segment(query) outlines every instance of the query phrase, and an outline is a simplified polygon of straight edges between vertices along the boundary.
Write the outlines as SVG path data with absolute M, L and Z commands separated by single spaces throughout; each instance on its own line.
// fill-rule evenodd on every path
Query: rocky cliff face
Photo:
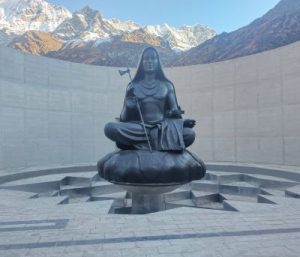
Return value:
M 26 53 L 30 53 L 40 55 L 45 55 L 49 53 L 49 52 L 58 51 L 63 45 L 63 41 L 60 40 L 56 37 L 49 33 L 37 31 L 27 31 L 26 33 L 22 35 L 15 38 L 8 46 L 11 47 L 16 48 Z
M 164 65 L 175 58 L 176 54 L 165 42 L 163 39 L 155 37 L 141 30 L 137 30 L 131 33 L 126 33 L 114 37 L 110 40 L 97 45 L 97 41 L 92 41 L 79 45 L 73 48 L 71 45 L 65 46 L 58 51 L 50 52 L 47 56 L 64 60 L 67 60 L 75 62 L 106 66 L 129 67 L 136 67 L 141 53 L 146 46 L 154 45 L 160 54 L 161 59 Z
M 300 0 L 282 0 L 272 9 L 262 17 L 254 21 L 249 25 L 230 33 L 223 33 L 188 51 L 180 55 L 171 65 L 188 65 L 213 62 L 225 60 L 252 54 L 282 46 L 300 40 Z

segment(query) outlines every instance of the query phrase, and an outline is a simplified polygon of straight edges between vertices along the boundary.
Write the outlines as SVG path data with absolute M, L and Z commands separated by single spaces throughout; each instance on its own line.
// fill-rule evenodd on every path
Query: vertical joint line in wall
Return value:
M 93 122 L 93 158 L 95 161 L 97 157 L 96 154 L 96 146 L 95 144 L 97 135 L 96 137 L 96 118 L 95 120 L 96 115 L 94 111 L 94 107 L 92 112 Z
M 23 145 L 25 148 L 26 142 L 26 136 L 25 138 L 26 132 L 27 116 L 28 108 L 26 103 L 24 110 L 23 111 L 23 120 L 24 118 L 23 123 Z M 28 155 L 27 151 L 26 151 L 24 163 L 25 167 L 28 167 Z M 24 84 L 25 86 L 25 83 Z
M 48 90 L 47 99 L 48 97 L 47 102 L 47 135 L 48 147 L 49 147 L 50 139 L 50 127 L 49 123 L 50 113 L 49 114 L 50 108 L 50 80 L 49 76 L 50 77 L 49 73 L 50 73 L 49 67 L 50 63 L 49 65 L 49 60 L 44 57 L 46 62 L 47 72 L 47 88 Z M 49 164 L 51 164 L 49 158 L 47 159 L 49 160 L 47 160 Z M 49 149 L 51 148 L 47 148 Z
M 25 136 L 26 134 L 26 124 L 28 112 L 28 108 L 27 91 L 28 90 L 26 87 L 26 81 L 25 76 L 26 78 L 25 65 L 26 65 L 25 60 L 25 55 L 24 53 L 20 53 L 23 55 L 23 85 L 24 89 L 23 94 L 24 98 L 24 102 L 23 102 L 25 106 L 23 113 L 23 145 L 25 148 L 26 140 Z M 24 164 L 26 168 L 28 165 L 28 153 L 26 152 L 24 160 Z
M 279 50 L 279 55 L 280 59 L 279 62 L 280 80 L 280 99 L 281 117 L 281 129 L 282 147 L 282 164 L 284 165 L 286 164 L 285 153 L 285 145 L 284 130 L 285 132 L 284 120 L 283 95 L 283 77 L 282 60 L 282 50 Z
M 256 109 L 256 126 L 257 144 L 257 149 L 260 150 L 261 150 L 261 141 L 262 141 L 260 136 L 259 129 L 259 116 L 260 112 L 259 97 L 259 84 L 258 86 L 259 80 L 259 75 L 258 62 L 258 58 L 256 54 L 255 56 L 255 79 L 257 83 L 255 83 L 256 97 L 256 106 L 258 106 L 254 109 Z M 255 157 L 258 163 L 259 161 L 259 160 L 257 156 Z
M 25 84 L 26 79 L 25 78 L 26 75 L 25 70 L 25 54 L 24 53 L 20 53 L 23 55 L 23 83 Z
M 212 138 L 211 142 L 212 156 L 212 160 L 215 161 L 215 134 L 214 132 L 215 128 L 215 124 L 214 120 L 215 116 L 214 106 L 215 96 L 215 64 L 212 64 L 212 70 L 211 75 L 212 73 L 211 79 L 212 91 L 211 104 L 212 122 Z
M 237 82 L 237 74 L 236 67 L 237 65 L 235 60 L 234 62 L 234 97 L 234 113 L 233 111 L 234 119 L 234 125 L 233 123 L 234 131 L 234 159 L 236 163 L 238 161 L 237 154 L 237 105 L 236 100 Z
M 72 81 L 72 75 L 71 78 L 69 82 L 68 90 L 70 95 L 70 105 L 71 110 L 70 111 L 71 133 L 71 159 L 72 165 L 74 162 L 74 134 L 73 117 L 73 98 L 72 89 L 73 85 Z M 71 76 L 71 66 L 69 62 L 68 67 L 69 73 Z

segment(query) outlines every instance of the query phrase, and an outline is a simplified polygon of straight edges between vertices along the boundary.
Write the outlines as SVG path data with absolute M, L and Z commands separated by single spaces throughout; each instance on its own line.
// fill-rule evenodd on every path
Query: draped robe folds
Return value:
M 111 122 L 106 125 L 105 130 L 106 136 L 117 143 L 127 146 L 132 146 L 136 149 L 147 149 L 148 147 L 147 139 L 144 128 L 142 124 L 137 105 L 136 98 L 143 116 L 148 137 L 153 150 L 162 151 L 182 151 L 194 141 L 195 135 L 191 128 L 184 128 L 183 124 L 184 120 L 180 117 L 176 118 L 168 118 L 166 114 L 168 110 L 178 110 L 177 100 L 175 94 L 174 86 L 169 82 L 159 81 L 151 90 L 146 89 L 140 83 L 133 85 L 129 84 L 126 94 L 122 111 L 120 117 L 120 122 Z M 134 91 L 134 96 L 132 95 Z

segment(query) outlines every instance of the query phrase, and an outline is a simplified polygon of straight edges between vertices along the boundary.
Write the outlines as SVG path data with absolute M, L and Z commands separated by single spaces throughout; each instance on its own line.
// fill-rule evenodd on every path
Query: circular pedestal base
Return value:
M 165 208 L 164 193 L 170 192 L 174 190 L 183 185 L 184 184 L 173 184 L 159 185 L 149 184 L 143 185 L 121 184 L 117 184 L 126 190 L 131 193 L 132 202 L 132 206 L 131 213 L 134 214 L 143 214 L 161 211 L 166 209 Z
M 131 213 L 134 214 L 143 214 L 161 211 L 165 209 L 165 205 L 163 199 L 164 198 L 162 194 L 154 194 L 144 195 L 136 193 L 132 193 L 132 206 Z
M 202 160 L 186 150 L 178 152 L 156 151 L 150 152 L 147 150 L 120 150 L 107 155 L 100 160 L 97 165 L 99 176 L 112 183 L 119 185 L 132 194 L 132 213 L 136 214 L 156 212 L 165 209 L 165 202 L 163 194 L 172 191 L 181 186 L 194 180 L 198 180 L 204 177 L 206 171 L 206 167 Z
M 147 185 L 152 184 L 157 185 L 184 184 L 194 180 L 198 180 L 204 177 L 206 170 L 205 163 L 197 157 L 185 149 L 183 152 L 173 152 L 155 151 L 151 152 L 143 150 L 122 150 L 108 154 L 99 161 L 97 166 L 100 177 L 112 183 L 119 184 Z

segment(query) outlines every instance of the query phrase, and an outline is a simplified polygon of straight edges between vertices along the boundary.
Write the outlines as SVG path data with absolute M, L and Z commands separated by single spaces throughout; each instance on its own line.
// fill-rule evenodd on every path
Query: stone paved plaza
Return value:
M 298 257 L 300 253 L 300 171 L 296 169 L 292 170 L 266 169 L 258 167 L 248 167 L 208 165 L 208 172 L 204 180 L 193 182 L 165 196 L 167 210 L 145 215 L 131 215 L 126 213 L 131 203 L 130 196 L 117 187 L 99 179 L 94 167 L 90 166 L 71 168 L 30 171 L 20 171 L 14 174 L 10 173 L 0 177 L 0 257 L 24 256 L 32 257 L 43 256 L 78 256 L 82 257 L 95 256 L 119 257 L 130 256 L 146 257 L 159 256 L 179 257 L 206 256 L 220 257 L 231 256 Z

